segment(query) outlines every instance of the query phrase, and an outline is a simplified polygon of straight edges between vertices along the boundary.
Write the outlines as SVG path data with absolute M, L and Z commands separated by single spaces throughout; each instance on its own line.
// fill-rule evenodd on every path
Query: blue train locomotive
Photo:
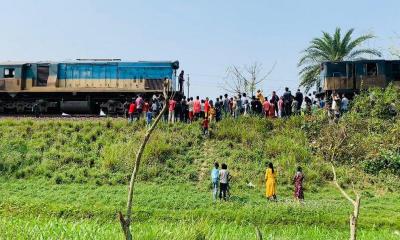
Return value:
M 171 83 L 171 91 L 175 91 L 175 82 L 179 61 L 157 61 L 122 62 L 117 59 L 78 59 L 77 61 L 65 62 L 8 62 L 0 63 L 0 112 L 12 112 L 21 113 L 31 111 L 33 104 L 39 104 L 41 112 L 79 112 L 83 113 L 103 111 L 110 113 L 116 113 L 123 112 L 123 103 L 138 94 L 149 96 L 162 92 L 164 79 L 168 79 Z

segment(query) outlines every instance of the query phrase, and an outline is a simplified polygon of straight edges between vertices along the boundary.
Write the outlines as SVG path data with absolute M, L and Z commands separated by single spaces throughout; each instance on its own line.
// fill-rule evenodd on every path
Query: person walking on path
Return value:
M 227 198 L 227 193 L 229 181 L 229 173 L 227 169 L 227 165 L 224 163 L 223 163 L 221 168 L 223 168 L 219 171 L 220 187 L 220 192 L 219 196 L 220 200 L 224 199 L 226 202 Z
M 204 117 L 203 121 L 201 123 L 203 134 L 205 136 L 207 136 L 209 133 L 209 119 L 205 117 Z
M 294 189 L 294 198 L 298 201 L 302 201 L 304 200 L 303 185 L 304 175 L 302 171 L 302 169 L 299 165 L 299 167 L 297 167 L 297 171 L 293 179 L 293 183 L 295 188 Z
M 276 176 L 276 171 L 275 171 L 272 163 L 269 163 L 265 174 L 266 188 L 266 196 L 268 200 L 276 200 L 276 191 L 277 187 Z
M 211 172 L 211 178 L 213 189 L 212 195 L 213 197 L 213 201 L 216 201 L 217 199 L 217 195 L 219 187 L 218 185 L 219 183 L 219 166 L 218 162 L 215 162 L 214 165 L 214 167 Z

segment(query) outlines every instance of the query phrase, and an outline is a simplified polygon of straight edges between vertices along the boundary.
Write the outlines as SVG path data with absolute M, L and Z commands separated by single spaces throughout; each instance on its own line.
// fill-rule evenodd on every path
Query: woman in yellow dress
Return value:
M 277 186 L 276 179 L 276 171 L 275 171 L 272 163 L 269 163 L 265 174 L 266 186 L 266 197 L 270 200 L 276 200 L 276 190 Z

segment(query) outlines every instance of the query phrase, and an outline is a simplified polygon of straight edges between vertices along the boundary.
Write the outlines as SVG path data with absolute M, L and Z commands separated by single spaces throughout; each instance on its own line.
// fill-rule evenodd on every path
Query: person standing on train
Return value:
M 140 96 L 142 95 L 139 95 L 136 100 L 136 107 L 138 115 L 137 119 L 138 117 L 138 121 L 139 120 L 141 116 L 142 115 L 144 102 L 142 97 Z
M 185 82 L 184 77 L 184 72 L 183 69 L 179 75 L 178 79 L 179 85 L 179 92 L 182 93 L 184 92 L 183 86 L 184 84 L 184 80 Z

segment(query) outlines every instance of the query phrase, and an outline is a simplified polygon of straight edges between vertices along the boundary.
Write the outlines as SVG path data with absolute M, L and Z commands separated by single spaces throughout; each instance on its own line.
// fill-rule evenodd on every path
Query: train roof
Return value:
M 89 64 L 87 63 L 93 64 L 97 63 L 102 64 L 106 63 L 109 64 L 113 63 L 120 64 L 130 64 L 147 65 L 151 65 L 160 64 L 165 65 L 179 63 L 176 59 L 176 61 L 119 61 L 119 59 L 99 59 L 101 60 L 93 59 L 76 59 L 78 60 L 66 61 L 6 61 L 0 62 L 0 65 L 7 66 L 18 66 L 26 64 L 56 64 L 60 63 L 69 64 L 78 64 L 80 63 L 85 64 Z
M 345 63 L 360 63 L 377 62 L 387 62 L 398 61 L 396 60 L 392 60 L 376 59 L 358 59 L 354 60 L 338 61 L 327 61 L 323 62 L 323 64 L 327 64 L 328 63 L 332 64 Z

